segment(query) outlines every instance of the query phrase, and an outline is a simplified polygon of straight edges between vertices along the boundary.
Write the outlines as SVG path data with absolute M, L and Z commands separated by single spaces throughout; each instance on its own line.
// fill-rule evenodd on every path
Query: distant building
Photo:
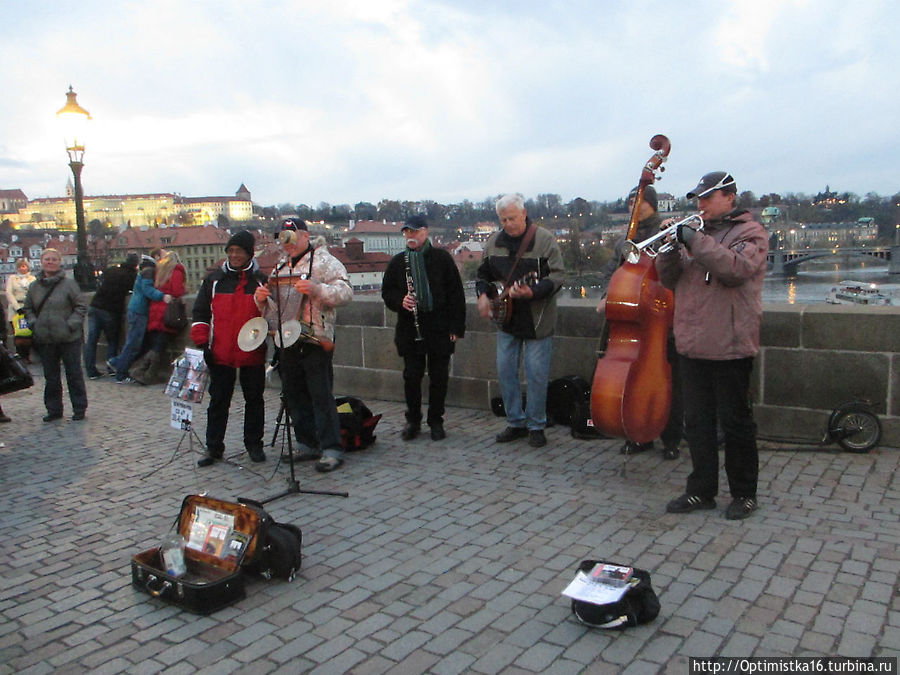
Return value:
M 657 193 L 658 203 L 658 212 L 671 212 L 675 210 L 676 200 L 672 194 L 668 193 Z
M 220 216 L 226 216 L 230 222 L 245 222 L 253 219 L 251 195 L 243 183 L 233 197 L 185 197 L 172 193 L 83 196 L 85 223 L 97 220 L 106 227 L 116 229 L 127 227 L 163 227 L 217 224 Z M 64 197 L 28 200 L 20 190 L 0 190 L 0 208 L 7 200 L 12 208 L 4 216 L 17 229 L 52 229 L 75 230 L 75 207 L 72 184 L 70 180 Z M 4 200 L 3 194 L 11 194 Z
M 23 208 L 27 205 L 28 201 L 27 197 L 21 189 L 8 189 L 6 190 L 0 190 L 0 214 L 17 213 L 19 209 Z
M 401 230 L 403 223 L 383 221 L 356 221 L 350 220 L 349 228 L 340 241 L 344 245 L 352 239 L 362 242 L 365 250 L 371 253 L 385 253 L 391 256 L 405 249 L 406 245 Z

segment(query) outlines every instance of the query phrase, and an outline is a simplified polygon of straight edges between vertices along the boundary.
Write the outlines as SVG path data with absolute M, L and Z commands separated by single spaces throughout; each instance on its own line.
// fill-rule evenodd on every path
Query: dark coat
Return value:
M 137 272 L 134 266 L 129 267 L 125 265 L 112 265 L 105 269 L 100 279 L 100 284 L 89 306 L 115 314 L 120 315 L 125 311 L 125 301 L 134 284 Z
M 428 350 L 437 354 L 451 354 L 454 350 L 454 344 L 450 339 L 451 333 L 461 338 L 465 333 L 466 304 L 461 278 L 451 255 L 445 250 L 430 246 L 424 254 L 426 271 L 433 300 L 432 312 L 418 311 L 418 318 L 420 331 L 428 346 Z M 394 340 L 400 357 L 415 351 L 416 333 L 414 314 L 403 308 L 401 303 L 407 291 L 405 253 L 399 253 L 392 258 L 383 276 L 382 297 L 388 309 L 398 314 Z

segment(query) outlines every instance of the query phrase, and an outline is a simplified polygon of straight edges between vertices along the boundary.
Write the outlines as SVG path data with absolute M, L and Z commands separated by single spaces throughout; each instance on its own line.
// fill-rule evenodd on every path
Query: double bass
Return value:
M 662 286 L 652 259 L 644 251 L 636 262 L 625 261 L 611 277 L 606 302 L 606 317 L 609 330 L 609 338 L 605 356 L 597 361 L 591 389 L 591 417 L 595 427 L 607 435 L 621 437 L 633 442 L 646 443 L 658 437 L 667 424 L 671 402 L 671 370 L 666 351 L 667 339 L 672 323 L 674 306 L 672 292 Z M 656 171 L 667 158 L 671 146 L 667 136 L 658 134 L 651 139 L 650 146 L 654 153 L 643 168 L 626 236 L 629 241 L 633 241 L 638 227 L 638 216 L 645 188 L 656 180 Z

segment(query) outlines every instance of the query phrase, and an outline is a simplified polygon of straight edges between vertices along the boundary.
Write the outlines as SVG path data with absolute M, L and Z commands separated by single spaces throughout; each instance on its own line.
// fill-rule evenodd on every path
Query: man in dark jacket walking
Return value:
M 96 367 L 96 354 L 98 342 L 101 332 L 106 336 L 107 346 L 107 360 L 117 356 L 126 298 L 131 291 L 134 284 L 139 257 L 136 253 L 128 253 L 124 264 L 107 266 L 102 275 L 99 286 L 90 304 L 88 311 L 88 331 L 84 351 L 85 369 L 90 380 L 104 376 Z
M 208 466 L 224 456 L 224 439 L 235 382 L 239 375 L 245 405 L 244 426 L 244 445 L 252 461 L 261 463 L 266 459 L 263 449 L 265 369 L 266 342 L 250 352 L 244 351 L 238 346 L 238 334 L 245 323 L 261 314 L 254 300 L 254 291 L 267 283 L 253 258 L 255 241 L 251 232 L 241 230 L 235 233 L 228 241 L 225 248 L 227 259 L 220 268 L 210 273 L 203 281 L 194 305 L 191 338 L 195 345 L 203 349 L 210 376 L 206 437 L 207 455 L 198 461 L 198 466 Z
M 402 229 L 408 249 L 392 258 L 383 276 L 382 297 L 388 309 L 398 313 L 395 335 L 395 345 L 404 362 L 403 371 L 407 422 L 401 437 L 408 441 L 416 437 L 421 429 L 422 380 L 427 366 L 429 378 L 429 392 L 427 421 L 432 439 L 437 441 L 445 438 L 443 419 L 449 376 L 449 363 L 457 340 L 464 337 L 466 307 L 463 287 L 457 267 L 449 253 L 432 245 L 428 237 L 428 223 L 422 215 L 415 215 L 407 220 Z

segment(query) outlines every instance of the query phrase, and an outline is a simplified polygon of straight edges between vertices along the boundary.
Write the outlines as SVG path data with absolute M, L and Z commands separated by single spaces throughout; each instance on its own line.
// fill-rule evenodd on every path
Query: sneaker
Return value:
M 676 444 L 675 446 L 668 446 L 664 447 L 662 452 L 664 460 L 677 460 L 680 456 L 680 452 L 679 448 Z
M 85 412 L 81 411 L 83 412 L 78 412 L 74 413 L 71 417 L 72 421 L 81 421 L 85 419 Z
M 45 422 L 50 422 L 61 419 L 63 415 L 60 413 L 48 413 L 41 418 Z
M 0 411 L 0 423 L 9 423 L 12 421 L 11 418 L 6 415 Z
M 667 503 L 666 511 L 669 513 L 688 513 L 697 510 L 708 510 L 716 508 L 716 503 L 715 499 L 692 495 L 685 494 Z
M 540 430 L 531 430 L 528 432 L 529 438 L 529 445 L 532 447 L 537 448 L 545 446 L 547 442 L 545 436 L 544 431 L 539 429 Z
M 529 432 L 525 427 L 515 427 L 507 426 L 505 430 L 496 436 L 496 443 L 506 443 L 527 436 Z
M 628 441 L 620 448 L 620 454 L 627 455 L 631 455 L 638 454 L 647 450 L 653 449 L 654 445 L 652 441 L 647 443 L 640 443 Z
M 327 456 L 329 457 L 324 457 L 317 461 L 315 467 L 316 471 L 324 473 L 330 472 L 335 470 L 343 464 L 343 460 L 335 457 Z
M 727 508 L 725 518 L 731 520 L 739 520 L 747 518 L 750 514 L 758 508 L 758 504 L 756 498 L 748 497 L 736 497 Z
M 251 461 L 258 463 L 264 462 L 266 459 L 266 455 L 261 447 L 254 447 L 246 449 L 250 457 Z
M 407 441 L 413 440 L 419 433 L 420 429 L 420 425 L 417 424 L 407 423 L 401 433 L 402 440 Z
M 88 379 L 91 380 L 95 380 L 104 377 L 100 372 L 96 371 L 95 371 L 91 373 L 88 373 Z
M 442 424 L 434 424 L 430 426 L 430 436 L 433 441 L 438 441 L 442 440 L 446 438 L 446 434 L 444 428 Z
M 221 456 L 207 455 L 197 461 L 197 467 L 205 467 L 210 466 L 221 459 Z
M 106 359 L 106 364 L 108 371 L 112 374 L 116 373 L 116 369 L 113 363 L 113 359 Z
M 124 377 L 126 378 L 120 379 L 116 379 L 115 382 L 117 384 L 131 384 L 137 382 L 132 377 L 128 376 Z

